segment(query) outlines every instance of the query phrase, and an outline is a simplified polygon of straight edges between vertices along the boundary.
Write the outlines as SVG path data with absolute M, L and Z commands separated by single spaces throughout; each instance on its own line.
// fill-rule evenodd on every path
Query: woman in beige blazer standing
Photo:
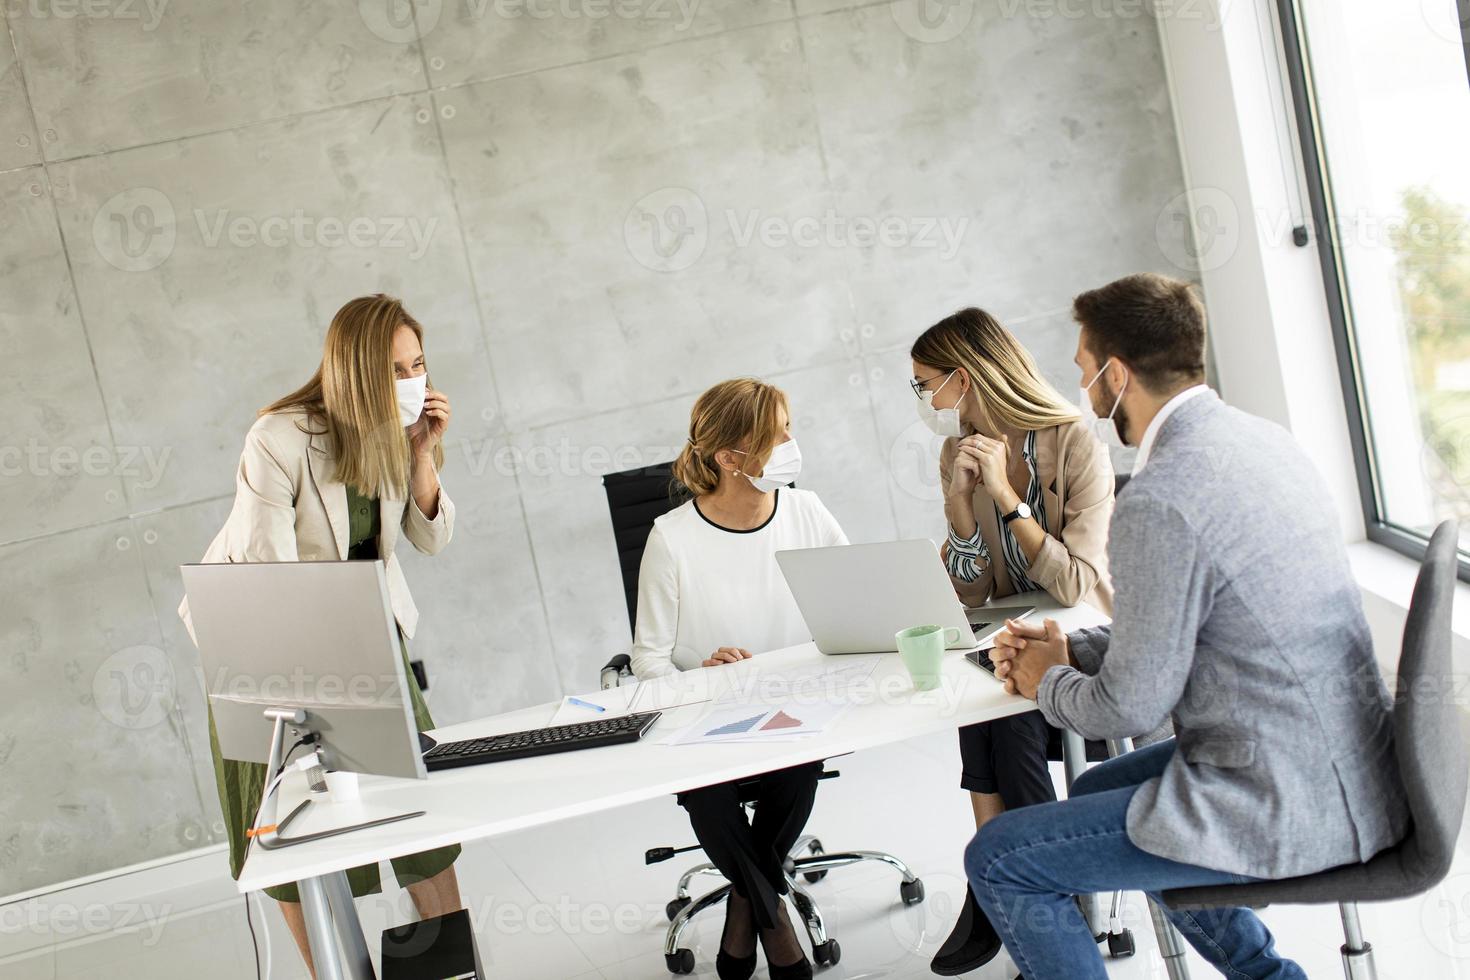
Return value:
M 970 307 L 925 330 L 912 347 L 913 381 L 921 418 L 944 440 L 939 466 L 949 532 L 942 554 L 957 593 L 967 606 L 1039 588 L 1069 607 L 1085 600 L 1108 613 L 1112 604 L 1104 551 L 1113 504 L 1114 479 L 1108 453 L 1072 405 L 1042 377 L 1032 357 L 1010 332 L 984 311 Z M 961 729 L 962 787 L 969 790 L 977 829 L 1002 811 L 1056 799 L 1046 759 L 1049 730 L 1039 711 Z M 930 965 L 935 973 L 951 976 L 976 969 L 998 954 L 1002 942 L 970 893 L 959 922 Z
M 408 640 L 416 630 L 418 613 L 394 552 L 401 535 L 425 554 L 436 554 L 450 541 L 455 511 L 437 476 L 443 460 L 442 439 L 450 418 L 449 400 L 442 392 L 429 388 L 420 326 L 394 297 L 377 295 L 351 300 L 337 312 L 328 330 L 321 367 L 304 386 L 263 409 L 247 435 L 236 476 L 237 492 L 230 516 L 203 556 L 203 562 L 259 562 L 382 559 L 406 668 Z M 212 716 L 210 734 L 218 791 L 230 843 L 231 872 L 237 878 L 246 854 L 246 831 L 253 823 L 266 778 L 264 765 L 221 759 Z M 460 848 L 453 846 L 392 861 L 396 878 L 406 887 L 422 917 L 438 916 L 461 908 L 453 865 Z M 266 890 L 278 902 L 308 966 L 315 977 L 295 884 Z M 354 897 L 378 891 L 380 882 L 376 865 L 348 872 Z M 419 730 L 434 727 L 422 695 L 410 672 L 406 672 Z M 179 613 L 189 625 L 187 601 Z

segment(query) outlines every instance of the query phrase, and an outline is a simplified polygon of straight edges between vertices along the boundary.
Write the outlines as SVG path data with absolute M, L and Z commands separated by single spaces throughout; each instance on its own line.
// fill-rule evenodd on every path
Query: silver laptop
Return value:
M 1004 617 L 1021 618 L 1035 610 L 1033 605 L 967 611 L 959 601 L 933 541 L 920 539 L 878 543 L 780 551 L 775 556 L 818 649 L 826 655 L 896 651 L 895 632 L 912 626 L 937 625 L 959 629 L 959 641 L 949 648 L 969 650 L 982 646 L 1004 627 Z

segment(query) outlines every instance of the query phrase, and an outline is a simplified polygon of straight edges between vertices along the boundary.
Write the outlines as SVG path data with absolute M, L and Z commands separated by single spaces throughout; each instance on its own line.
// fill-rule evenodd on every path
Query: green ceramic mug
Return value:
M 940 683 L 943 655 L 948 645 L 959 643 L 961 633 L 957 628 L 934 625 L 912 627 L 899 631 L 895 635 L 898 651 L 911 676 L 916 690 L 927 691 L 936 688 Z

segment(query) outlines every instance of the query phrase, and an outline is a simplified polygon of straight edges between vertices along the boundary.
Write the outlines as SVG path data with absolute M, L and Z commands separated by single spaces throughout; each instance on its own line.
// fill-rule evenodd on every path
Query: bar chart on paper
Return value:
M 821 732 L 841 714 L 847 705 L 817 702 L 810 704 L 789 704 L 779 707 L 754 707 L 750 705 L 728 705 L 714 708 L 702 718 L 677 733 L 669 739 L 669 744 L 690 744 L 735 741 L 760 741 L 806 737 Z
M 783 710 L 779 710 L 762 725 L 762 730 L 769 731 L 803 727 L 803 722 L 799 719 L 794 717 Z
M 745 734 L 754 729 L 766 716 L 766 712 L 761 712 L 750 717 L 722 724 L 706 732 L 706 736 L 711 738 L 732 735 Z
M 878 657 L 850 658 L 839 663 L 808 666 L 792 671 L 760 671 L 753 668 L 738 676 L 738 680 L 716 696 L 700 716 L 662 734 L 658 741 L 672 745 L 798 739 L 821 733 L 839 718 L 850 704 L 869 695 L 870 681 Z

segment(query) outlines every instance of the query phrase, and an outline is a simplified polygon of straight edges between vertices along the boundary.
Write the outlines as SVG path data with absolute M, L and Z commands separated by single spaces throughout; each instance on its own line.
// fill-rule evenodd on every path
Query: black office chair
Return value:
M 631 631 L 636 620 L 638 579 L 643 552 L 655 519 L 689 499 L 689 492 L 674 479 L 670 463 L 607 475 L 603 479 L 616 541 Z M 826 876 L 829 870 L 866 861 L 885 863 L 901 874 L 900 897 L 905 906 L 921 902 L 925 896 L 923 884 L 900 859 L 884 852 L 860 850 L 826 853 L 821 839 L 808 834 L 798 839 L 784 865 L 792 900 L 808 933 L 817 967 L 839 963 L 841 952 L 838 941 L 828 936 L 820 909 L 798 879 L 813 884 Z M 681 875 L 674 898 L 665 907 L 670 922 L 665 941 L 665 960 L 671 974 L 692 974 L 695 964 L 693 950 L 679 946 L 683 933 L 695 915 L 724 901 L 731 887 L 728 883 L 694 899 L 688 889 L 694 877 L 720 874 L 711 862 L 690 868 Z M 601 687 L 611 688 L 632 677 L 629 653 L 614 655 L 601 670 Z M 647 865 L 665 861 L 680 853 L 698 849 L 697 845 L 682 848 L 656 847 L 644 852 Z M 754 801 L 756 784 L 752 779 L 742 785 L 742 800 Z M 838 771 L 823 771 L 819 779 L 838 778 Z
M 1347 980 L 1373 980 L 1377 975 L 1370 944 L 1363 937 L 1356 903 L 1396 900 L 1420 895 L 1443 880 L 1450 869 L 1464 815 L 1470 760 L 1458 703 L 1452 659 L 1451 620 L 1457 569 L 1458 530 L 1455 521 L 1445 521 L 1434 532 L 1418 575 L 1403 633 L 1393 720 L 1396 755 L 1412 820 L 1411 829 L 1403 840 L 1364 863 L 1338 867 L 1314 874 L 1273 881 L 1166 891 L 1162 897 L 1171 908 L 1264 907 L 1270 904 L 1338 904 L 1345 937 L 1341 952 Z M 1182 957 L 1168 965 L 1171 980 L 1185 979 Z

